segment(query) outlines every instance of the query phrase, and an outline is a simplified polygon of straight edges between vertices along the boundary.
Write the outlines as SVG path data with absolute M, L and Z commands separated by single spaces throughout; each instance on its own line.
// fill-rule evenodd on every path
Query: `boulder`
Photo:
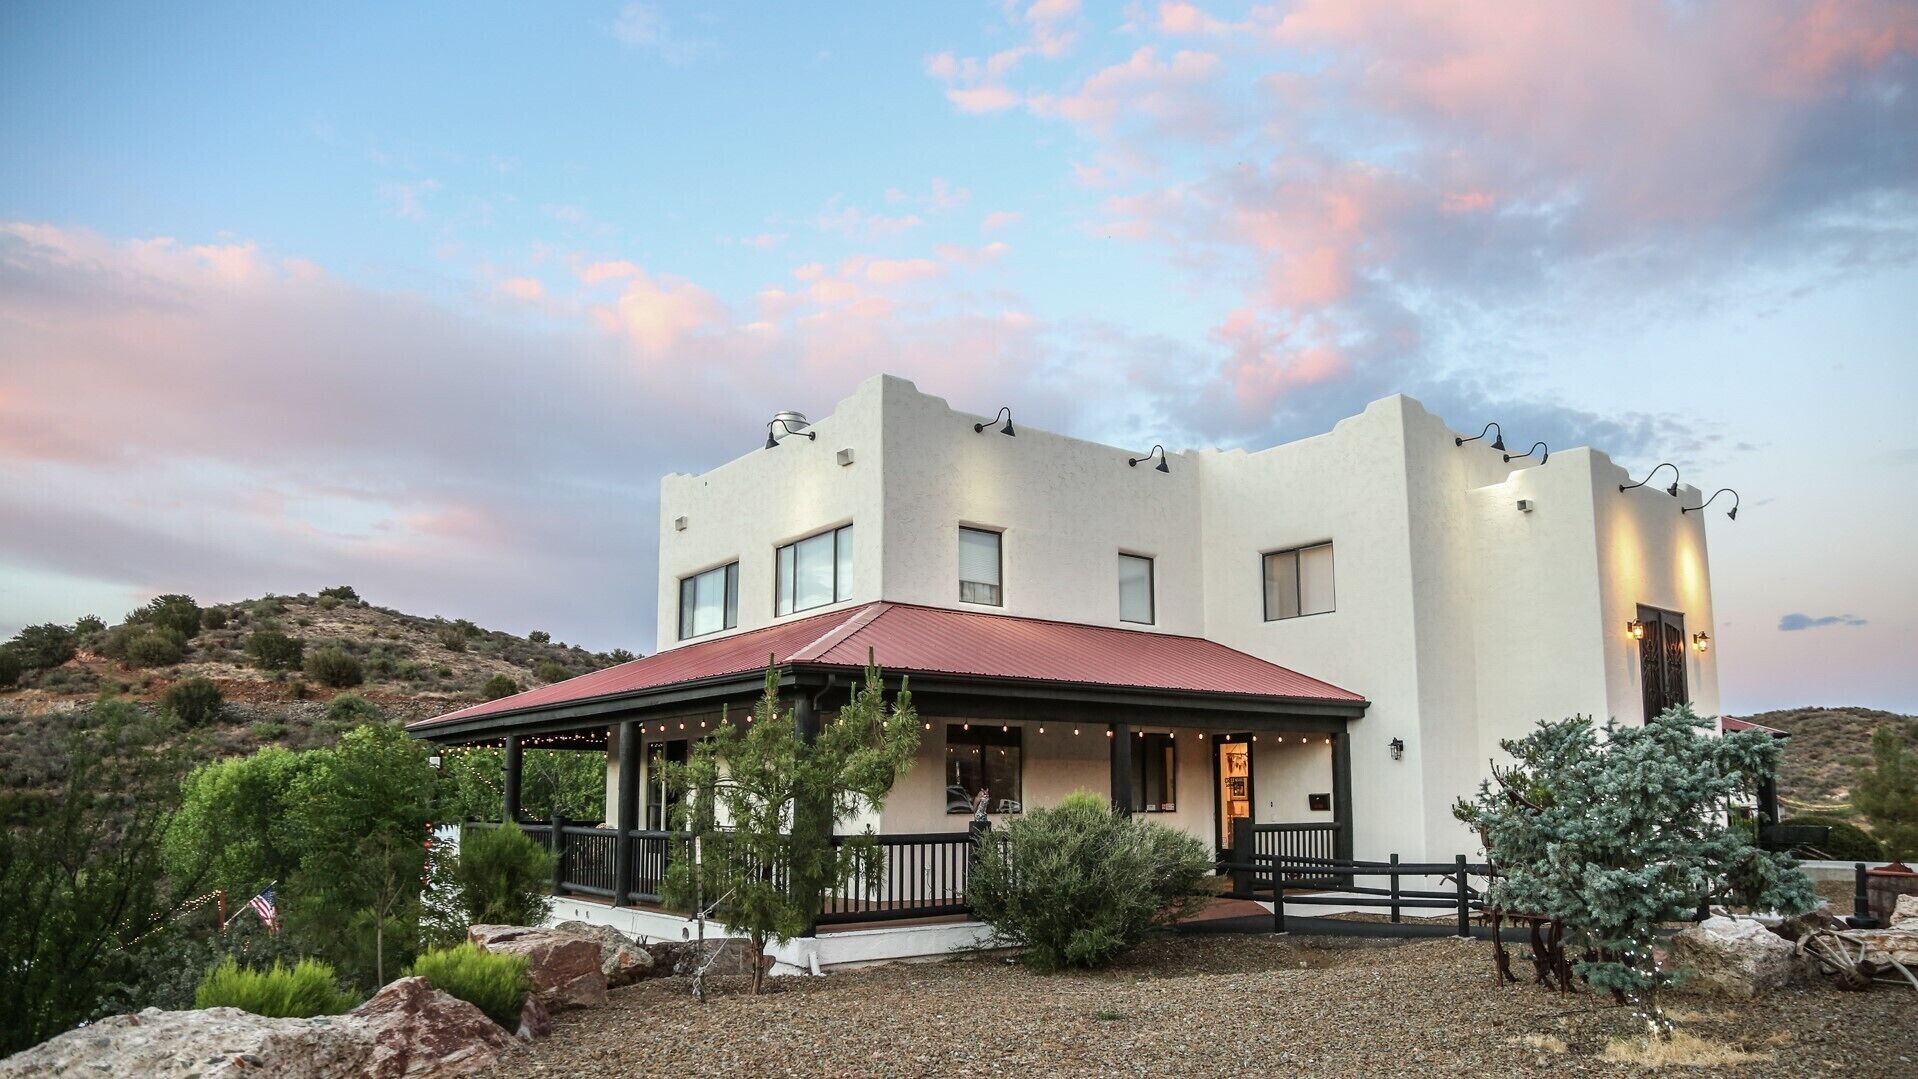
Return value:
M 1674 986 L 1677 992 L 1750 999 L 1785 985 L 1794 974 L 1796 947 L 1757 921 L 1714 916 L 1678 933 L 1671 941 L 1670 955 L 1672 966 L 1685 970 L 1687 975 Z
M 343 1019 L 361 1027 L 372 1048 L 361 1073 L 373 1079 L 437 1079 L 466 1075 L 495 1063 L 503 1050 L 512 1043 L 512 1036 L 474 1005 L 433 988 L 424 978 L 410 977 L 393 981 Z
M 602 971 L 606 976 L 609 987 L 615 988 L 629 985 L 651 973 L 655 964 L 653 955 L 617 929 L 606 925 L 598 925 L 581 921 L 566 921 L 554 927 L 557 931 L 571 933 L 595 940 L 600 948 Z
M 1906 894 L 1898 896 L 1888 925 L 1895 930 L 1918 931 L 1918 894 Z
M 349 1079 L 365 1073 L 373 1045 L 359 1025 L 339 1016 L 310 1019 L 270 1019 L 229 1007 L 175 1012 L 150 1008 L 138 1013 L 110 1017 L 62 1034 L 0 1061 L 0 1078 L 21 1079 L 30 1076 L 134 1076 L 177 1079 L 196 1076 L 212 1079 L 243 1076 L 299 1076 L 305 1079 Z
M 1891 973 L 1893 962 L 1918 973 L 1918 930 L 1895 928 L 1875 930 L 1853 930 L 1840 934 L 1843 938 L 1862 946 L 1863 954 L 1859 964 L 1871 967 L 1874 973 Z
M 520 955 L 526 958 L 533 992 L 551 1010 L 593 1006 L 604 1002 L 607 994 L 607 978 L 601 968 L 601 949 L 597 940 L 551 929 L 493 925 L 476 925 L 469 928 L 469 941 L 488 952 Z
M 529 993 L 524 1000 L 515 1034 L 520 1039 L 530 1041 L 548 1036 L 552 1029 L 551 1013 L 539 997 Z

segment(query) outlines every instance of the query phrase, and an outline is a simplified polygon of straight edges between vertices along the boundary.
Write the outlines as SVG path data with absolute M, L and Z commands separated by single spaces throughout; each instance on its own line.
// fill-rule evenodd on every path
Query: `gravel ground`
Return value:
M 498 1076 L 708 1075 L 891 1076 L 1039 1074 L 1158 1076 L 1285 1074 L 1316 1076 L 1423 1074 L 1629 1075 L 1643 1069 L 1601 1058 L 1612 1036 L 1637 1032 L 1628 1012 L 1591 993 L 1564 996 L 1531 986 L 1492 988 L 1488 944 L 1454 939 L 1385 941 L 1221 935 L 1156 938 L 1115 969 L 1093 974 L 1037 976 L 994 956 L 892 965 L 811 978 L 778 979 L 783 991 L 755 998 L 742 992 L 741 979 L 725 979 L 704 1006 L 691 1002 L 681 979 L 655 980 L 615 992 L 605 1007 L 562 1015 L 551 1039 L 512 1051 L 491 1074 Z M 1847 995 L 1817 983 L 1751 1003 L 1671 997 L 1681 1029 L 1726 1049 L 1752 1054 L 1745 1063 L 1712 1069 L 1711 1075 L 1918 1075 L 1918 995 L 1889 988 Z

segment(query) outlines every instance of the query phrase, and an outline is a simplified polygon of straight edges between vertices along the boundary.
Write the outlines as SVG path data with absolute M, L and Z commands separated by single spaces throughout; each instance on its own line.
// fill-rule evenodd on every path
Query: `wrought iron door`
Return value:
M 1649 720 L 1669 708 L 1688 703 L 1686 639 L 1682 614 L 1642 605 L 1638 609 L 1638 618 L 1645 632 L 1639 643 L 1640 672 L 1645 720 Z

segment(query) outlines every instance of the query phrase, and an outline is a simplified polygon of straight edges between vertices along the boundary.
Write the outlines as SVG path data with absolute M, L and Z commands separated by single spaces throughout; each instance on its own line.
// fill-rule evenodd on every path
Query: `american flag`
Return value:
M 255 912 L 270 932 L 277 933 L 279 925 L 274 899 L 273 889 L 269 887 L 249 901 L 246 908 Z

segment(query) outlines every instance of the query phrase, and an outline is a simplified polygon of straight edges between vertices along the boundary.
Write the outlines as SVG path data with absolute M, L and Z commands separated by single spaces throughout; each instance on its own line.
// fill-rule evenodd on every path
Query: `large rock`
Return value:
M 1680 932 L 1671 940 L 1670 963 L 1688 973 L 1675 987 L 1678 992 L 1749 999 L 1787 984 L 1794 972 L 1796 947 L 1757 921 L 1714 916 Z
M 1918 931 L 1918 895 L 1907 894 L 1898 896 L 1889 922 L 1890 928 L 1914 931 Z
M 1894 962 L 1918 973 L 1918 930 L 1906 928 L 1875 930 L 1854 930 L 1843 933 L 1842 938 L 1863 946 L 1861 965 L 1870 966 L 1875 973 L 1891 973 Z
M 654 956 L 620 931 L 610 926 L 578 921 L 566 921 L 554 926 L 556 930 L 590 938 L 598 942 L 601 958 L 601 970 L 606 976 L 609 987 L 617 988 L 628 985 L 650 974 L 654 967 Z
M 520 955 L 526 957 L 533 992 L 552 1010 L 592 1006 L 605 1002 L 607 993 L 607 978 L 601 967 L 601 950 L 598 941 L 571 933 L 550 929 L 492 925 L 476 925 L 469 928 L 469 941 L 489 952 Z
M 467 1075 L 493 1064 L 511 1041 L 510 1035 L 471 1004 L 431 988 L 422 978 L 406 978 L 388 985 L 358 1009 L 345 1015 L 302 1019 L 270 1019 L 232 1008 L 179 1011 L 150 1010 L 109 1018 L 69 1032 L 0 1062 L 0 1078 L 19 1079 L 29 1076 L 135 1076 L 168 1079 L 283 1076 L 304 1079 L 444 1079 Z

